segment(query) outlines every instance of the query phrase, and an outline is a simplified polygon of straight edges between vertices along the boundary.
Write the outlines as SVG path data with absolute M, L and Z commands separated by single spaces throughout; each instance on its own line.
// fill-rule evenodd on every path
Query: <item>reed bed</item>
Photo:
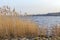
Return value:
M 51 34 L 50 36 L 47 34 L 48 32 L 47 26 L 46 28 L 43 27 L 44 25 L 41 27 L 38 26 L 35 22 L 28 20 L 23 20 L 19 18 L 20 14 L 19 16 L 18 11 L 17 13 L 15 9 L 11 10 L 8 6 L 2 6 L 4 7 L 0 7 L 0 40 L 3 40 L 1 39 L 5 40 L 6 39 L 10 40 L 14 38 L 18 38 L 16 39 L 23 38 L 29 38 L 29 39 L 33 38 L 35 40 L 60 40 L 60 23 L 59 25 L 57 24 L 53 26 L 52 25 Z
M 38 25 L 34 22 L 27 20 L 29 21 L 26 20 L 24 21 L 19 18 L 20 14 L 19 16 L 18 12 L 16 12 L 15 8 L 11 10 L 11 8 L 7 6 L 4 6 L 0 7 L 0 40 L 2 39 L 6 39 L 6 38 L 10 40 L 12 38 L 23 38 L 24 37 L 29 38 L 36 37 L 40 34 Z
M 21 19 L 14 17 L 7 16 L 9 17 L 4 16 L 0 16 L 0 37 L 3 38 L 11 38 L 24 37 L 29 37 L 27 38 L 33 37 L 37 37 L 39 34 L 39 29 L 38 25 L 35 24 L 35 23 L 28 21 L 22 21 Z

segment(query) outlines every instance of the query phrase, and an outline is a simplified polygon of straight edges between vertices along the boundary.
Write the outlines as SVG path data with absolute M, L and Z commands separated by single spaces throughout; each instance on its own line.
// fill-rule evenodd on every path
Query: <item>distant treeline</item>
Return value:
M 30 15 L 27 16 L 60 16 L 60 12 L 55 12 L 57 13 L 54 13 L 42 14 Z

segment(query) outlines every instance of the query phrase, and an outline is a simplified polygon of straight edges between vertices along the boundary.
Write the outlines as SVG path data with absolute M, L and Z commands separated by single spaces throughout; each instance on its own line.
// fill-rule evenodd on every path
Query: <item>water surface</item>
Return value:
M 46 26 L 46 25 L 50 27 L 51 26 L 56 24 L 60 24 L 60 16 L 25 16 L 21 18 L 26 19 L 32 20 L 38 24 L 38 25 L 42 25 L 43 27 L 43 25 Z

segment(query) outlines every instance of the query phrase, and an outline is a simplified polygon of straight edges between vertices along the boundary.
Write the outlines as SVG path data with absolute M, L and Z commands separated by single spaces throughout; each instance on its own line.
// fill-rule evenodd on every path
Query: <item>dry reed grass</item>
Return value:
M 56 24 L 56 26 L 55 24 L 53 28 L 52 26 L 52 32 L 53 36 L 59 36 L 60 38 L 60 24 Z
M 0 8 L 0 38 L 10 38 L 23 37 L 36 37 L 41 34 L 42 35 L 47 35 L 45 34 L 46 32 L 45 28 L 43 29 L 42 27 L 41 30 L 39 28 L 37 24 L 33 22 L 29 21 L 24 21 L 17 17 L 20 15 L 14 10 L 16 9 L 11 10 L 8 6 L 4 6 Z
M 7 16 L 9 17 L 4 16 L 0 16 L 0 36 L 5 38 L 8 37 L 34 37 L 38 36 L 39 32 L 39 28 L 38 25 L 35 24 L 35 23 L 28 21 L 23 21 L 18 18 L 14 17 Z

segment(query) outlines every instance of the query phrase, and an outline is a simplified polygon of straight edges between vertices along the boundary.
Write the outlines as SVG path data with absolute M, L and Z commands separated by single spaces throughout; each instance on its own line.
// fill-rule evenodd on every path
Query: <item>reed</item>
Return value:
M 17 37 L 34 37 L 38 36 L 39 32 L 39 28 L 38 25 L 37 25 L 34 23 L 30 21 L 22 21 L 21 19 L 14 17 L 12 17 L 8 16 L 9 17 L 4 16 L 0 16 L 0 36 L 6 38 L 10 37 L 8 38 L 12 37 L 10 38 Z
M 0 7 L 0 38 L 11 38 L 24 37 L 30 38 L 31 37 L 38 37 L 36 36 L 40 35 L 40 30 L 38 26 L 35 22 L 29 21 L 24 21 L 17 17 L 20 16 L 15 10 L 16 9 L 10 10 L 12 9 L 7 6 L 2 6 L 4 7 Z
M 60 24 L 57 24 L 52 27 L 52 32 L 53 36 L 59 36 L 60 38 Z

